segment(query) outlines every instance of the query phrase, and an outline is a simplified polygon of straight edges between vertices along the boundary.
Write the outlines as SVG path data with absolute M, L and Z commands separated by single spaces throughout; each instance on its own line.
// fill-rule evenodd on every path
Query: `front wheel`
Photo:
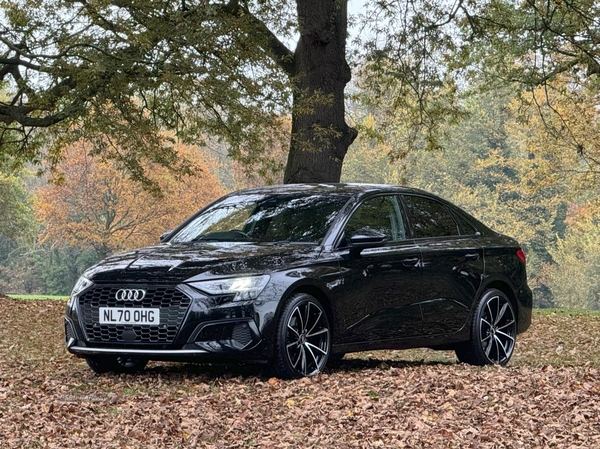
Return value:
M 278 323 L 275 347 L 275 370 L 278 377 L 283 378 L 297 378 L 314 375 L 323 370 L 327 362 L 331 349 L 331 332 L 328 317 L 321 303 L 315 298 L 310 295 L 302 293 L 291 297 L 285 305 Z
M 506 365 L 511 357 L 515 346 L 517 325 L 515 312 L 512 303 L 504 293 L 496 289 L 489 289 L 482 294 L 474 314 L 471 330 L 471 340 L 457 347 L 455 351 L 458 359 L 462 362 L 480 366 L 489 364 Z

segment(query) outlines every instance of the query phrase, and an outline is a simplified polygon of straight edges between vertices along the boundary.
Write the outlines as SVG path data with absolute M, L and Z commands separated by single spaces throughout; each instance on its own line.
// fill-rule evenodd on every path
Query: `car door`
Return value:
M 479 287 L 484 270 L 483 250 L 474 237 L 477 231 L 472 225 L 445 204 L 433 198 L 417 195 L 403 194 L 402 199 L 408 217 L 415 242 L 421 250 L 423 277 L 419 303 L 423 314 L 423 335 L 442 335 L 454 333 L 462 328 L 467 322 L 472 304 Z
M 354 343 L 390 340 L 421 334 L 421 312 L 417 301 L 421 283 L 420 250 L 411 239 L 406 239 L 405 222 L 396 195 L 381 195 L 365 199 L 351 215 L 344 229 L 344 235 L 338 247 L 342 271 L 345 271 L 344 286 L 344 322 L 346 329 L 339 339 L 340 343 Z M 349 239 L 355 232 L 374 230 L 385 234 L 388 238 L 388 242 L 379 247 L 364 249 L 360 252 L 352 248 Z

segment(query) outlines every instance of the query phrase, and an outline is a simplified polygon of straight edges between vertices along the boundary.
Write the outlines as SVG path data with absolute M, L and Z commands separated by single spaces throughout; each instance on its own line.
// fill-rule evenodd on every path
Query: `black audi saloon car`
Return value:
M 328 362 L 354 351 L 424 347 L 455 350 L 459 361 L 477 365 L 508 363 L 514 350 L 516 336 L 530 327 L 532 295 L 527 283 L 525 255 L 516 240 L 493 231 L 461 209 L 436 196 L 420 190 L 393 186 L 349 184 L 305 184 L 258 188 L 232 193 L 205 207 L 174 230 L 165 234 L 157 245 L 109 257 L 86 271 L 75 285 L 66 308 L 65 327 L 67 351 L 84 358 L 94 372 L 132 372 L 143 369 L 148 360 L 191 361 L 233 360 L 267 362 L 282 379 L 308 376 L 322 371 Z

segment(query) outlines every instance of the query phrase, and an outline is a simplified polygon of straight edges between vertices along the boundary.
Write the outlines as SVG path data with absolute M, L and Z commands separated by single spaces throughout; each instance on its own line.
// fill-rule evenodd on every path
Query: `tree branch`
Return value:
M 248 20 L 254 33 L 254 37 L 259 38 L 260 46 L 284 71 L 290 77 L 295 75 L 294 53 L 268 28 L 264 22 L 251 13 L 247 6 L 240 6 L 239 0 L 230 0 L 227 4 L 220 7 L 221 11 L 229 15 L 242 17 Z
M 447 18 L 442 22 L 434 23 L 426 27 L 426 30 L 431 30 L 441 28 L 450 23 L 455 19 L 457 15 L 460 10 L 464 10 L 463 5 L 464 0 L 458 0 L 452 8 L 451 13 L 447 14 Z
M 42 68 L 41 66 L 27 61 L 24 61 L 18 58 L 6 58 L 0 57 L 0 64 L 2 64 L 6 66 L 13 66 L 20 65 L 31 69 L 40 71 Z M 1 73 L 2 73 L 7 69 L 2 69 Z
M 32 117 L 28 115 L 35 110 L 34 108 L 25 106 L 8 106 L 4 103 L 0 103 L 0 122 L 4 122 L 8 125 L 16 121 L 23 126 L 28 127 L 37 127 L 46 128 L 58 123 L 74 115 L 78 109 L 82 106 L 83 102 L 82 100 L 76 100 L 70 105 L 57 113 L 42 117 Z

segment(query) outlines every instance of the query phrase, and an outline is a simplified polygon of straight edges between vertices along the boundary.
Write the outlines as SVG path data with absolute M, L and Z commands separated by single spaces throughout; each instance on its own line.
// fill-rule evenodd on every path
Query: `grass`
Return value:
M 9 297 L 14 299 L 33 300 L 59 300 L 66 301 L 68 298 L 68 296 L 54 295 L 29 294 L 8 294 Z
M 533 316 L 550 316 L 554 315 L 571 317 L 582 316 L 600 316 L 600 310 L 571 309 L 565 308 L 542 308 L 538 309 L 533 309 Z

